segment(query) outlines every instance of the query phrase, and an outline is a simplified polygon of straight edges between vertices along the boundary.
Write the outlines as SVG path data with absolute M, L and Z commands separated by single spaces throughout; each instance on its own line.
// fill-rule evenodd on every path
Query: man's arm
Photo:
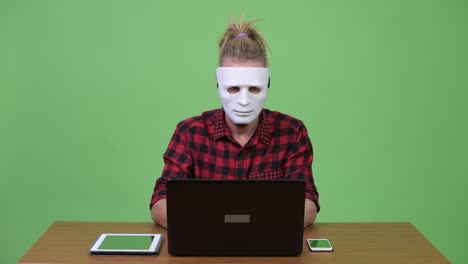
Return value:
M 320 209 L 318 192 L 314 182 L 312 172 L 313 150 L 312 145 L 308 136 L 307 130 L 302 123 L 300 128 L 293 143 L 290 144 L 290 152 L 284 168 L 285 174 L 285 178 L 304 181 L 306 185 L 306 192 L 304 214 L 304 228 L 310 225 L 314 222 L 316 215 Z
M 167 228 L 167 218 L 166 199 L 160 199 L 154 204 L 151 210 L 151 213 L 153 221 L 157 224 L 165 228 Z
M 316 217 L 317 211 L 317 209 L 314 202 L 311 200 L 306 198 L 305 201 L 304 223 L 304 228 L 305 228 L 312 224 L 314 221 Z
M 183 122 L 179 123 L 166 151 L 163 156 L 165 164 L 162 175 L 156 182 L 150 204 L 151 215 L 154 222 L 165 228 L 167 227 L 166 193 L 166 182 L 170 179 L 182 179 L 191 178 L 192 164 L 192 160 L 187 147 L 187 141 L 184 132 L 180 127 L 186 127 Z

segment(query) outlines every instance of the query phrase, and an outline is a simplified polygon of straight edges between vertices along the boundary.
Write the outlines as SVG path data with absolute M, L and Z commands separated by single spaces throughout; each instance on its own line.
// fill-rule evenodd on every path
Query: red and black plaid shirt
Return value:
M 306 128 L 302 122 L 290 116 L 265 109 L 261 112 L 259 123 L 254 134 L 244 147 L 239 144 L 233 139 L 232 134 L 225 121 L 223 109 L 219 109 L 205 112 L 198 116 L 187 119 L 179 123 L 164 155 L 165 166 L 162 175 L 156 182 L 150 205 L 150 209 L 158 200 L 166 198 L 165 184 L 168 179 L 226 179 L 230 180 L 245 179 L 293 179 L 304 180 L 306 184 L 306 197 L 314 202 L 319 210 L 319 196 L 313 180 L 312 170 L 313 150 Z

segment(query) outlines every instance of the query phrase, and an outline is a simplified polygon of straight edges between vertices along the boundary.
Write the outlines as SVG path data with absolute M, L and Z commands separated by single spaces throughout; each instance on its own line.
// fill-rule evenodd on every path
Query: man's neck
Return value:
M 259 117 L 256 118 L 252 123 L 248 124 L 237 124 L 233 123 L 225 114 L 225 118 L 227 125 L 231 132 L 234 139 L 243 147 L 250 139 L 253 135 L 258 125 L 259 121 Z

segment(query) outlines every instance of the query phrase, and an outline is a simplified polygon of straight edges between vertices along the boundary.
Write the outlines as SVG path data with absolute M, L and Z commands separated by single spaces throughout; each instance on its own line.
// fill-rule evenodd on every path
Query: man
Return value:
M 267 44 L 261 35 L 252 25 L 253 21 L 242 23 L 242 18 L 237 23 L 230 24 L 219 43 L 220 51 L 217 73 L 218 92 L 223 108 L 205 112 L 200 116 L 190 118 L 179 123 L 164 156 L 165 165 L 162 176 L 156 183 L 150 205 L 153 220 L 162 227 L 167 227 L 165 182 L 169 179 L 186 179 L 190 178 L 211 179 L 294 179 L 305 180 L 306 186 L 304 228 L 313 223 L 319 208 L 318 193 L 314 183 L 311 166 L 314 153 L 306 129 L 302 122 L 290 116 L 263 108 L 269 86 L 269 73 L 267 55 Z

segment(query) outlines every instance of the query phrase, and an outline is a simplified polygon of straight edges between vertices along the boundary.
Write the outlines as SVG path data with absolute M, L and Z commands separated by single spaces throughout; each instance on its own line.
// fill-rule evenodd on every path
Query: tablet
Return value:
M 161 245 L 162 239 L 162 234 L 141 234 L 119 233 L 105 233 L 101 234 L 93 245 L 90 250 L 90 254 L 104 254 L 108 255 L 117 254 L 115 255 L 127 254 L 131 255 L 133 254 L 137 255 L 146 254 L 157 254 Z

